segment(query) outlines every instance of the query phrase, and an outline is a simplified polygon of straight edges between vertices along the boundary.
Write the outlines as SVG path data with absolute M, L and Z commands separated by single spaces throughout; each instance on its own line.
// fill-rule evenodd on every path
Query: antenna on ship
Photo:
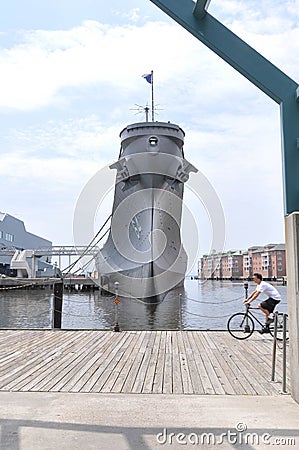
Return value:
M 136 108 L 131 108 L 129 109 L 134 110 L 138 112 L 135 114 L 144 113 L 145 113 L 145 121 L 148 122 L 149 115 L 149 111 L 150 109 L 148 105 L 144 106 L 146 107 L 136 104 L 134 104 L 138 107 Z

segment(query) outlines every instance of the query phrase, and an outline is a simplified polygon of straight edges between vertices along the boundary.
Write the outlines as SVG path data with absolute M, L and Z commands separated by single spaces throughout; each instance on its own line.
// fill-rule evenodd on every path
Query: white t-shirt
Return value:
M 262 293 L 263 293 L 269 297 L 270 297 L 275 300 L 281 300 L 281 297 L 277 289 L 271 285 L 271 284 L 264 281 L 260 281 L 262 282 L 257 286 L 256 291 Z

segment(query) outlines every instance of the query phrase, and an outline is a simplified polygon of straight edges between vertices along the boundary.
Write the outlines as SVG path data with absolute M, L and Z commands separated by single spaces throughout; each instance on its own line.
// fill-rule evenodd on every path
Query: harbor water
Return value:
M 245 296 L 244 285 L 242 281 L 209 281 L 203 282 L 196 280 L 186 279 L 184 289 L 176 289 L 170 292 L 160 304 L 154 305 L 149 305 L 133 299 L 121 299 L 118 310 L 120 328 L 124 330 L 214 330 L 226 329 L 227 320 L 230 315 L 244 310 L 243 300 Z M 14 290 L 2 290 L 0 294 L 0 328 L 52 328 L 53 294 L 50 289 L 36 289 L 30 290 L 16 289 Z M 109 330 L 113 329 L 115 321 L 115 310 L 114 297 L 101 296 L 100 291 L 88 292 L 65 292 L 63 298 L 62 329 L 94 329 Z M 287 299 L 286 287 L 278 283 L 277 287 L 283 299 L 276 309 L 282 312 L 287 312 Z M 252 292 L 255 288 L 255 284 L 250 281 L 248 293 Z M 257 317 L 264 318 L 263 314 L 258 310 Z M 251 306 L 257 306 L 259 299 Z

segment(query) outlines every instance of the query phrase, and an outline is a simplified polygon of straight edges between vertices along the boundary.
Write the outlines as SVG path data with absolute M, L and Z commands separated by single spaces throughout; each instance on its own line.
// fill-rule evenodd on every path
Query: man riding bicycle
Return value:
M 252 302 L 262 293 L 268 296 L 269 298 L 257 305 L 266 316 L 266 320 L 265 327 L 259 333 L 269 333 L 269 325 L 275 320 L 269 317 L 274 310 L 277 304 L 281 301 L 281 297 L 277 289 L 270 284 L 264 281 L 262 275 L 259 273 L 253 273 L 253 281 L 258 285 L 256 289 L 251 294 L 248 298 L 243 301 L 244 305 L 248 305 Z

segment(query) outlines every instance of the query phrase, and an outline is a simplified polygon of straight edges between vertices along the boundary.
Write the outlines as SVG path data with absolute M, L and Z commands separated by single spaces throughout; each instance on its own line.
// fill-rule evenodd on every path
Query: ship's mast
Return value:
M 154 90 L 153 69 L 151 72 L 151 82 L 152 98 L 152 122 L 154 122 Z
M 154 102 L 154 91 L 153 74 L 153 70 L 151 70 L 151 72 L 147 74 L 142 75 L 142 77 L 146 79 L 147 82 L 151 84 L 151 100 L 152 122 L 154 122 L 154 113 L 155 109 Z M 148 117 L 147 112 L 146 110 L 146 121 L 148 121 Z
M 147 74 L 142 75 L 143 78 L 150 84 L 151 84 L 151 119 L 153 123 L 155 120 L 155 110 L 157 110 L 157 108 L 155 108 L 154 97 L 154 81 L 153 70 L 151 70 L 151 72 Z M 146 122 L 148 122 L 149 116 L 149 112 L 150 108 L 148 106 L 144 107 L 139 106 L 141 105 L 135 105 L 142 109 L 138 109 L 139 112 L 144 111 L 146 118 Z

